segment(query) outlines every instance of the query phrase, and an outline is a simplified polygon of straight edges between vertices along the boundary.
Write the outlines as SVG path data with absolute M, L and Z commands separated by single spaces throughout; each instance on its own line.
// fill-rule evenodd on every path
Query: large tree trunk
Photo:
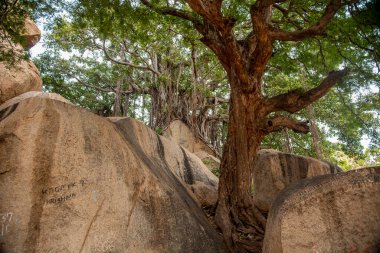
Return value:
M 250 92 L 238 90 L 240 81 L 232 74 L 230 80 L 232 91 L 231 91 L 229 124 L 227 140 L 223 153 L 223 157 L 221 165 L 222 172 L 219 183 L 219 199 L 216 211 L 215 221 L 222 231 L 227 244 L 232 252 L 259 252 L 266 220 L 259 210 L 254 206 L 251 195 L 252 171 L 257 153 L 261 142 L 263 138 L 263 134 L 260 129 L 262 125 L 260 112 L 262 107 L 261 100 L 258 96 L 257 92 Z

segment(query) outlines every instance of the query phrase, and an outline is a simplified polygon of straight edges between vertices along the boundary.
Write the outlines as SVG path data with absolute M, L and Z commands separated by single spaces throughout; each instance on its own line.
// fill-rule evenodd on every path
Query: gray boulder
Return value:
M 269 214 L 264 242 L 263 253 L 302 253 L 306 252 L 321 253 L 338 253 L 357 252 L 376 253 L 380 252 L 380 167 L 355 170 L 336 174 L 319 176 L 302 180 L 289 185 L 276 199 Z
M 269 211 L 273 202 L 279 193 L 289 184 L 303 179 L 320 175 L 330 174 L 340 172 L 340 168 L 327 162 L 308 157 L 285 153 L 268 149 L 264 149 L 259 151 L 255 167 L 253 170 L 253 178 L 254 192 L 253 196 L 255 205 L 264 211 Z

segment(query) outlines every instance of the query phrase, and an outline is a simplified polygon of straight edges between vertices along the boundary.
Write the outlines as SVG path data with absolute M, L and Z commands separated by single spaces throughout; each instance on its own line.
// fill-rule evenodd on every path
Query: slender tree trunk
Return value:
M 129 94 L 125 94 L 124 97 L 124 111 L 123 115 L 124 117 L 128 117 L 129 105 L 129 99 L 130 95 Z
M 314 150 L 315 150 L 317 158 L 319 159 L 323 159 L 323 154 L 320 145 L 319 137 L 318 132 L 318 128 L 316 124 L 314 108 L 312 104 L 310 104 L 307 108 L 307 110 L 310 122 L 310 128 L 312 139 L 312 145 Z
M 116 88 L 115 99 L 113 107 L 113 116 L 116 117 L 121 115 L 121 89 L 123 81 L 123 80 L 122 76 L 121 78 L 117 80 L 117 84 Z
M 132 118 L 136 118 L 136 100 L 139 98 L 135 96 L 133 96 L 132 99 L 132 103 L 131 116 Z
M 145 105 L 146 107 L 145 95 L 143 95 L 145 94 L 141 95 L 141 121 L 144 122 L 145 114 Z
M 197 118 L 196 111 L 196 88 L 198 76 L 197 77 L 196 58 L 196 52 L 194 44 L 192 44 L 191 59 L 192 57 L 192 86 L 191 105 L 192 114 L 191 117 L 191 126 L 193 130 L 194 133 L 196 133 L 196 116 Z
M 157 129 L 158 125 L 158 110 L 162 108 L 158 108 L 157 102 L 159 99 L 157 93 L 157 88 L 158 83 L 157 79 L 158 79 L 156 74 L 154 73 L 152 73 L 152 82 L 154 87 L 153 88 L 150 95 L 151 97 L 150 119 L 150 127 L 153 129 Z M 159 71 L 158 66 L 158 61 L 157 54 L 155 53 L 153 53 L 152 61 L 153 69 L 158 72 Z
M 149 120 L 149 127 L 152 129 L 156 129 L 154 122 L 154 118 L 155 106 L 155 97 L 151 95 L 150 98 L 150 103 Z
M 282 145 L 282 151 L 288 153 L 293 153 L 293 149 L 291 144 L 291 140 L 289 136 L 289 130 L 286 128 L 284 128 L 281 132 L 283 136 Z

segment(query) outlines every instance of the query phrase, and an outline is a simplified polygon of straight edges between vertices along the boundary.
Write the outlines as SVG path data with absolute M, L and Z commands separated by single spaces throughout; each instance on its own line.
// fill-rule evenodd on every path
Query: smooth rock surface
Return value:
M 28 43 L 24 46 L 28 49 L 32 48 L 32 47 L 38 43 L 41 37 L 41 32 L 37 26 L 34 21 L 33 22 L 30 18 L 26 18 L 25 23 L 25 28 L 23 35 L 26 39 L 26 43 Z
M 253 179 L 254 191 L 253 198 L 256 206 L 260 208 L 263 211 L 269 211 L 273 202 L 279 193 L 289 184 L 300 180 L 306 178 L 322 175 L 336 173 L 340 171 L 340 168 L 329 163 L 308 157 L 285 153 L 274 150 L 264 149 L 259 151 L 255 167 L 253 170 Z
M 0 242 L 3 251 L 8 253 L 33 252 L 44 253 L 89 252 L 140 252 L 225 252 L 224 244 L 220 236 L 208 222 L 189 189 L 187 174 L 181 166 L 176 166 L 177 172 L 169 166 L 178 162 L 174 159 L 167 161 L 163 157 L 171 151 L 166 149 L 169 145 L 155 135 L 139 136 L 146 130 L 132 127 L 121 120 L 115 124 L 78 107 L 58 101 L 37 96 L 20 101 L 7 115 L 0 120 L 0 207 L 2 232 Z M 202 180 L 206 177 L 204 172 L 192 169 L 193 180 Z M 151 145 L 142 143 L 150 137 Z M 182 150 L 175 151 L 181 155 Z
M 173 123 L 172 121 L 162 135 L 168 138 L 189 150 L 190 152 L 195 153 L 200 152 L 198 151 L 203 151 L 215 157 L 218 155 L 204 142 L 195 136 L 194 134 L 189 127 L 180 120 L 174 120 Z
M 72 104 L 72 103 L 60 95 L 56 93 L 47 93 L 39 91 L 29 91 L 6 101 L 6 102 L 0 105 L 0 111 L 5 110 L 3 109 L 9 108 L 13 105 L 17 104 L 26 99 L 34 97 L 46 98 L 54 100 L 57 100 L 65 103 Z
M 317 253 L 376 253 L 380 252 L 380 167 L 349 171 L 336 174 L 319 176 L 299 181 L 288 186 L 276 199 L 269 214 L 264 242 L 263 253 L 302 253 L 306 252 Z
M 216 202 L 218 182 L 218 178 L 212 173 L 208 169 L 196 155 L 167 138 L 156 134 L 156 133 L 139 121 L 129 118 L 108 118 L 114 122 L 124 135 L 128 139 L 130 143 L 135 143 L 135 146 L 141 147 L 141 149 L 150 160 L 158 161 L 161 165 L 170 169 L 194 194 L 201 206 L 206 205 L 206 206 L 214 204 Z
M 208 207 L 215 206 L 216 203 L 218 198 L 218 191 L 213 186 L 200 181 L 196 181 L 191 185 L 191 189 L 198 201 L 202 207 Z
M 40 76 L 39 72 L 35 65 L 30 61 L 21 60 L 19 63 L 12 67 L 7 67 L 4 63 L 0 63 L 0 105 L 4 103 L 5 101 L 29 91 L 42 91 L 42 80 Z
M 206 165 L 207 168 L 211 171 L 219 170 L 220 166 L 220 159 L 219 159 L 216 157 L 209 154 L 204 151 L 199 151 L 195 153 L 196 156 L 200 158 L 202 162 Z

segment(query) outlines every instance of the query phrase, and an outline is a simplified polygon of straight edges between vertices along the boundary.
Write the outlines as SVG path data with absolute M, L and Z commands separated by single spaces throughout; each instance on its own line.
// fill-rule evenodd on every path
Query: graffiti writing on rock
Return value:
M 76 197 L 76 194 L 74 193 L 69 194 L 71 195 L 65 195 L 58 197 L 54 198 L 50 198 L 46 200 L 46 203 L 49 204 L 59 204 L 74 198 Z
M 45 202 L 48 204 L 60 204 L 73 199 L 78 196 L 77 191 L 84 187 L 87 183 L 84 179 L 80 179 L 82 180 L 72 182 L 42 189 L 42 194 L 45 198 Z

